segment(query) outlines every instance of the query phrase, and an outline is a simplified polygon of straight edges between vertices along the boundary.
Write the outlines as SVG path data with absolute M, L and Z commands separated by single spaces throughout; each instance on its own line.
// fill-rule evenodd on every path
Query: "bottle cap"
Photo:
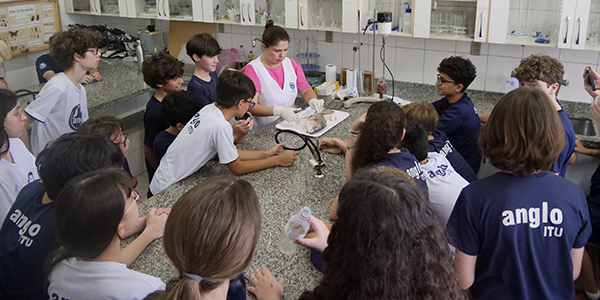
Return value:
M 303 207 L 300 211 L 300 215 L 303 219 L 308 220 L 310 217 L 311 216 L 311 212 L 310 208 L 306 207 Z

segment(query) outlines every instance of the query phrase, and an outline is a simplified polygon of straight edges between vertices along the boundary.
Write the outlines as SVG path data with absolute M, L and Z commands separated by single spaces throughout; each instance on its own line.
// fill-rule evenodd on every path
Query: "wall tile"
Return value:
M 435 83 L 438 74 L 437 69 L 441 60 L 447 57 L 454 55 L 454 52 L 448 52 L 432 51 L 426 50 L 425 53 L 424 66 L 423 75 L 423 79 L 422 83 L 431 84 Z
M 563 62 L 565 73 L 563 78 L 569 81 L 569 86 L 561 86 L 558 96 L 560 100 L 574 101 L 581 102 L 587 102 L 591 103 L 591 98 L 588 93 L 584 90 L 583 85 L 583 79 L 582 75 L 587 64 L 583 63 L 575 63 Z
M 487 70 L 487 64 L 488 56 L 475 56 L 468 54 L 456 54 L 461 56 L 470 60 L 475 65 L 476 69 L 477 75 L 475 79 L 468 88 L 472 90 L 485 90 L 485 82 Z
M 22 68 L 6 72 L 6 78 L 11 86 L 12 90 L 16 90 L 28 87 L 32 85 L 29 73 L 29 69 L 25 67 L 23 68 Z
M 116 110 L 114 105 L 112 106 L 106 107 L 95 111 L 90 113 L 90 117 L 95 117 L 107 115 L 114 116 L 116 116 Z
M 320 43 L 319 46 L 319 52 L 321 56 L 319 58 L 319 62 L 321 69 L 321 71 L 325 72 L 325 66 L 328 64 L 333 64 L 337 67 L 338 73 L 342 65 L 342 55 L 340 55 L 342 52 L 342 43 Z
M 354 64 L 353 60 L 354 58 L 353 44 L 343 43 L 342 46 L 342 67 L 349 68 L 353 68 Z M 362 47 L 361 50 L 361 54 L 359 57 L 358 53 L 357 51 L 356 66 L 355 66 L 358 70 L 359 66 L 359 58 L 360 57 L 360 67 L 364 70 L 371 70 L 371 65 L 367 62 L 371 61 L 367 58 L 371 56 L 370 49 L 367 53 L 367 48 Z
M 247 53 L 251 47 L 251 43 L 252 39 L 251 35 L 231 34 L 232 36 L 232 48 L 239 48 L 240 45 L 243 45 Z
M 489 44 L 488 47 L 488 55 L 493 56 L 513 57 L 520 58 L 522 57 L 523 51 L 522 46 L 518 45 L 513 45 L 493 44 Z
M 396 48 L 395 70 L 394 71 L 395 80 L 402 81 L 417 83 L 423 83 L 424 57 L 426 53 L 422 50 L 412 49 Z M 432 82 L 436 79 L 432 79 L 430 81 Z
M 456 46 L 455 47 L 456 41 L 444 40 L 430 39 L 426 39 L 425 42 L 425 49 L 430 50 L 443 51 L 450 52 L 454 53 L 455 52 Z
M 396 57 L 395 50 L 398 48 L 390 47 L 386 47 L 385 52 L 385 61 L 389 68 L 392 73 L 396 76 L 395 68 L 396 64 Z M 392 79 L 387 69 L 386 69 L 384 73 L 384 67 L 379 54 L 379 46 L 378 48 L 376 57 L 375 66 L 376 74 L 377 78 L 381 78 L 385 72 L 385 79 Z M 393 79 L 397 80 L 396 78 Z
M 553 57 L 558 58 L 561 51 L 557 48 L 547 47 L 526 46 L 525 46 L 523 49 L 523 53 L 522 57 L 525 58 L 531 55 L 534 55 L 542 53 L 542 54 L 546 54 Z
M 11 71 L 27 67 L 28 66 L 28 62 L 27 55 L 23 55 L 19 56 L 16 56 L 4 62 L 5 70 L 7 71 Z
M 224 49 L 231 48 L 232 46 L 232 38 L 230 33 L 216 33 L 216 38 L 220 46 Z
M 396 47 L 401 48 L 421 49 L 425 49 L 425 43 L 426 39 L 418 38 L 401 37 L 397 37 L 396 40 Z
M 564 63 L 566 62 L 581 63 L 593 62 L 598 60 L 598 51 L 585 51 L 579 50 L 561 49 L 560 52 L 559 60 Z
M 143 151 L 141 150 L 133 150 L 135 151 L 130 151 L 127 157 L 131 172 L 133 176 L 136 176 L 146 171 L 145 164 L 144 165 Z M 146 193 L 146 191 L 140 191 L 140 193 Z
M 27 68 L 29 75 L 31 85 L 33 85 L 39 83 L 38 77 L 37 75 L 36 66 L 34 65 L 32 65 L 28 67 Z
M 510 76 L 512 70 L 520 64 L 520 58 L 515 58 L 495 56 L 489 56 L 487 63 L 485 89 L 486 91 L 501 92 L 505 92 L 505 87 L 506 81 Z
M 252 34 L 252 27 L 250 26 L 232 25 L 231 32 L 235 34 L 239 34 L 250 35 Z

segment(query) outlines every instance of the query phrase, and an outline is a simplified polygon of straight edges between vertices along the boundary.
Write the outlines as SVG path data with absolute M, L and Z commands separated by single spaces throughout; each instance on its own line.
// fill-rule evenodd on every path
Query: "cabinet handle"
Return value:
M 167 2 L 167 0 L 163 0 L 162 4 L 163 6 L 163 16 L 166 17 L 167 17 L 167 13 L 169 10 Z
M 157 13 L 159 17 L 162 17 L 161 10 L 161 8 L 162 6 L 160 1 L 162 0 L 157 0 L 156 3 Z
M 248 19 L 250 23 L 252 22 L 251 15 L 254 13 L 251 10 L 251 6 L 249 2 L 248 5 Z
M 566 28 L 565 35 L 563 43 L 566 44 L 568 40 L 568 35 L 570 19 L 570 16 L 567 16 L 566 21 Z
M 242 7 L 240 13 L 242 18 L 242 22 L 245 23 L 246 23 L 246 21 L 244 17 L 244 13 L 245 9 L 244 10 L 245 3 L 242 3 Z
M 479 33 L 479 37 L 482 38 L 482 30 L 483 24 L 484 12 L 481 12 L 480 15 L 480 24 Z
M 300 8 L 300 18 L 301 26 L 304 26 L 303 17 L 304 6 L 302 3 L 300 6 L 301 10 Z
M 578 45 L 579 45 L 580 37 L 580 33 L 582 21 L 582 17 L 579 17 L 578 20 L 578 30 L 575 44 Z

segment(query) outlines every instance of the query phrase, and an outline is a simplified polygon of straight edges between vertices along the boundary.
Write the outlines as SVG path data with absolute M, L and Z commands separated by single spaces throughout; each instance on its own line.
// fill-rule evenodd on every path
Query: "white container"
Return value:
M 505 82 L 505 87 L 504 89 L 506 93 L 507 93 L 519 87 L 519 83 L 518 79 L 515 78 L 511 73 L 511 77 Z
M 287 255 L 293 254 L 297 247 L 295 240 L 299 238 L 303 238 L 309 230 L 310 226 L 308 220 L 311 215 L 311 210 L 307 207 L 303 207 L 298 215 L 292 215 L 288 221 L 280 238 L 279 246 L 279 250 L 283 253 Z
M 407 6 L 405 11 L 402 17 L 403 21 L 402 22 L 402 32 L 407 33 L 411 33 L 412 15 L 412 8 L 411 10 L 410 5 L 407 1 L 407 3 L 403 3 Z

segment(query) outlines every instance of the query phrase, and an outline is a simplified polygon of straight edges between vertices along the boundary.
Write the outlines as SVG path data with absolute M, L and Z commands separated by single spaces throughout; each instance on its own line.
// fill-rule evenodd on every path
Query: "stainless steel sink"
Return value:
M 596 134 L 592 120 L 583 118 L 570 118 L 576 134 L 587 136 L 595 136 Z

